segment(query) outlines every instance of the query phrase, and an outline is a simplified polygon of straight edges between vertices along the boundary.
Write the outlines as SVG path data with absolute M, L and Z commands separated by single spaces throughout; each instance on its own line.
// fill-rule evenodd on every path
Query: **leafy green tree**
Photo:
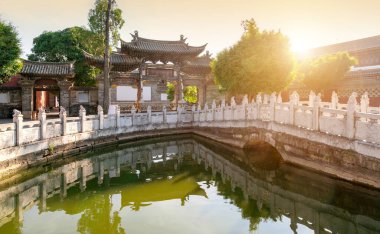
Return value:
M 244 32 L 239 41 L 231 47 L 222 51 L 211 64 L 216 83 L 231 95 L 242 94 L 248 94 L 253 95 L 259 92 L 267 92 L 280 91 L 287 87 L 293 79 L 294 75 L 295 60 L 290 50 L 289 39 L 280 32 L 270 31 L 260 31 L 253 19 L 244 21 L 242 24 Z
M 197 103 L 197 87 L 195 86 L 187 86 L 184 90 L 184 100 L 189 103 L 193 104 Z
M 96 34 L 82 27 L 72 27 L 60 31 L 50 32 L 44 32 L 33 40 L 32 54 L 28 55 L 28 59 L 35 61 L 58 62 L 75 61 L 75 85 L 82 86 L 90 86 L 95 85 L 95 78 L 98 73 L 99 75 L 99 70 L 87 65 L 84 61 L 83 50 L 95 55 L 103 55 L 104 46 L 104 42 L 100 40 Z
M 305 85 L 309 89 L 319 92 L 323 90 L 328 89 L 337 84 L 343 79 L 345 74 L 349 71 L 352 66 L 357 64 L 357 60 L 346 52 L 341 52 L 335 54 L 327 55 L 316 58 L 303 61 L 300 65 L 299 77 Z
M 88 25 L 91 31 L 95 33 L 99 36 L 101 41 L 105 40 L 106 25 L 105 25 L 107 13 L 108 0 L 95 0 L 94 8 L 89 11 L 88 18 Z M 111 39 L 111 43 L 115 48 L 119 42 L 120 36 L 119 30 L 122 28 L 125 22 L 122 17 L 122 10 L 116 7 L 116 0 L 112 0 L 113 2 L 113 7 L 111 11 L 110 18 L 110 25 Z
M 22 65 L 21 61 L 19 60 L 20 54 L 21 56 L 20 40 L 14 26 L 1 20 L 0 21 L 0 84 L 4 83 L 11 76 L 17 73 L 21 69 Z
M 169 101 L 173 101 L 174 99 L 175 91 L 175 87 L 174 83 L 168 82 L 167 83 L 167 91 L 166 89 L 167 98 Z

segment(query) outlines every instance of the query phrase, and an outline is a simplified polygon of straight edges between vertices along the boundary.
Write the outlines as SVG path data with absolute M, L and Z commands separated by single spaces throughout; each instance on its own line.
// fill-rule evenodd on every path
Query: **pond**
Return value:
M 50 233 L 188 233 L 350 233 L 380 233 L 380 191 L 374 190 L 331 178 L 284 163 L 276 151 L 263 144 L 245 151 L 224 146 L 192 135 L 184 135 L 157 139 L 126 143 L 78 156 L 73 159 L 64 159 L 29 169 L 12 178 L 0 182 L 0 234 L 25 233 L 35 234 Z

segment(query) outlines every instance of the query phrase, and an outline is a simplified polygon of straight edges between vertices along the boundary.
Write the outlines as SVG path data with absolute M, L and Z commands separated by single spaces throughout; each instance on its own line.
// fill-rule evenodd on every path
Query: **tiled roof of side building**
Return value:
M 347 51 L 348 52 L 353 52 L 371 49 L 374 48 L 380 48 L 380 35 L 376 36 L 370 37 L 345 42 L 333 44 L 316 48 L 312 49 L 309 51 L 311 55 L 317 56 Z
M 157 54 L 178 56 L 179 55 L 196 57 L 203 52 L 207 44 L 197 47 L 193 46 L 189 46 L 186 42 L 186 38 L 181 35 L 180 40 L 176 41 L 159 40 L 155 40 L 139 37 L 136 31 L 135 34 L 131 34 L 134 39 L 130 42 L 121 41 L 121 52 L 140 57 L 144 57 L 144 54 L 156 53 Z
M 210 64 L 212 60 L 211 55 L 207 50 L 206 54 L 203 55 L 192 60 L 187 62 L 182 69 L 185 73 L 193 74 L 194 73 L 202 73 L 202 74 L 211 72 L 211 69 Z
M 115 52 L 112 52 L 110 58 L 110 62 L 112 67 L 112 71 L 123 72 L 127 72 L 135 69 L 138 68 L 142 61 L 143 60 L 133 57 L 131 57 L 127 55 Z M 84 56 L 87 63 L 100 69 L 104 69 L 104 59 L 105 58 L 92 55 L 84 51 L 83 52 Z
M 38 62 L 34 61 L 24 60 L 22 69 L 20 73 L 21 75 L 34 77 L 35 76 L 57 76 L 70 77 L 70 78 L 74 77 L 75 73 L 74 72 L 74 62 Z

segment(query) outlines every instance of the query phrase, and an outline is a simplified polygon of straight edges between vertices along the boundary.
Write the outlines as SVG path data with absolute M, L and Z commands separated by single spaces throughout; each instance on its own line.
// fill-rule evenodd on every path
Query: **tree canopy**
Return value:
M 17 73 L 21 68 L 22 64 L 19 58 L 21 54 L 20 39 L 18 38 L 18 34 L 14 26 L 1 20 L 0 21 L 0 84 L 4 83 L 9 77 Z
M 195 86 L 187 86 L 186 88 L 185 86 L 184 93 L 184 100 L 189 103 L 192 104 L 198 103 L 197 102 L 198 100 L 197 95 L 197 87 Z
M 239 41 L 231 47 L 220 52 L 212 63 L 212 70 L 217 84 L 231 95 L 242 94 L 249 94 L 253 95 L 259 92 L 267 92 L 280 91 L 287 87 L 294 77 L 294 69 L 295 61 L 291 52 L 288 38 L 280 32 L 270 31 L 260 31 L 253 19 L 244 21 L 242 24 L 244 32 Z
M 58 62 L 75 61 L 75 71 L 76 75 L 75 80 L 75 85 L 84 86 L 90 86 L 95 84 L 95 78 L 99 71 L 85 63 L 83 54 L 83 50 L 95 55 L 103 55 L 104 44 L 95 33 L 81 27 L 70 27 L 72 28 L 67 28 L 61 31 L 48 32 L 44 32 L 33 40 L 33 44 L 32 53 L 28 57 L 29 60 L 35 61 Z
M 96 0 L 95 5 L 94 3 L 94 8 L 89 11 L 88 18 L 88 25 L 91 31 L 95 33 L 99 36 L 101 41 L 105 40 L 106 25 L 105 25 L 107 13 L 108 0 Z M 111 9 L 110 22 L 111 43 L 113 47 L 116 47 L 118 42 L 119 42 L 120 36 L 119 30 L 122 28 L 125 22 L 122 17 L 122 10 L 116 7 L 116 0 L 112 0 L 113 2 L 113 8 Z
M 350 70 L 350 67 L 357 64 L 357 60 L 346 52 L 341 52 L 335 54 L 327 55 L 316 58 L 303 61 L 300 65 L 299 77 L 306 87 L 312 90 L 317 91 L 321 91 L 330 88 L 338 83 L 343 79 L 345 74 Z

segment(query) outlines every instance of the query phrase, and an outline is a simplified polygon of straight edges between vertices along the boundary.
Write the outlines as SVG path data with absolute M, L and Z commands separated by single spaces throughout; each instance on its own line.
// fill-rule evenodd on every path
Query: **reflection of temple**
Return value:
M 281 216 L 289 217 L 291 221 L 290 227 L 296 234 L 298 226 L 302 225 L 308 227 L 318 233 L 380 233 L 379 196 L 378 192 L 368 190 L 282 164 L 279 169 L 271 170 L 248 166 L 252 164 L 250 156 L 226 149 L 212 150 L 207 143 L 185 138 L 174 141 L 135 145 L 126 148 L 73 162 L 15 185 L 8 186 L 0 192 L 0 234 L 2 231 L 1 226 L 8 225 L 11 220 L 22 223 L 24 211 L 38 204 L 40 212 L 62 210 L 69 214 L 82 214 L 78 229 L 88 227 L 81 223 L 90 218 L 88 203 L 78 203 L 78 198 L 83 199 L 99 189 L 98 185 L 105 186 L 104 196 L 95 201 L 94 212 L 101 212 L 97 205 L 110 208 L 111 205 L 107 195 L 123 189 L 121 193 L 121 206 L 128 206 L 135 210 L 142 209 L 153 202 L 175 199 L 185 206 L 188 196 L 207 196 L 197 182 L 205 180 L 187 174 L 186 166 L 207 175 L 197 164 L 209 171 L 209 180 L 221 180 L 218 190 L 227 190 L 230 186 L 232 191 L 242 191 L 246 201 L 249 197 L 250 202 L 240 203 L 230 193 L 226 194 L 245 212 L 253 206 L 260 210 L 268 209 L 268 218 L 275 219 Z M 99 223 L 99 219 L 92 224 L 107 227 L 108 223 Z M 102 222 L 109 222 L 110 209 L 103 215 L 108 215 Z M 142 181 L 150 181 L 146 187 L 140 186 Z M 141 172 L 131 174 L 130 170 Z M 53 202 L 57 200 L 63 200 L 63 202 Z

